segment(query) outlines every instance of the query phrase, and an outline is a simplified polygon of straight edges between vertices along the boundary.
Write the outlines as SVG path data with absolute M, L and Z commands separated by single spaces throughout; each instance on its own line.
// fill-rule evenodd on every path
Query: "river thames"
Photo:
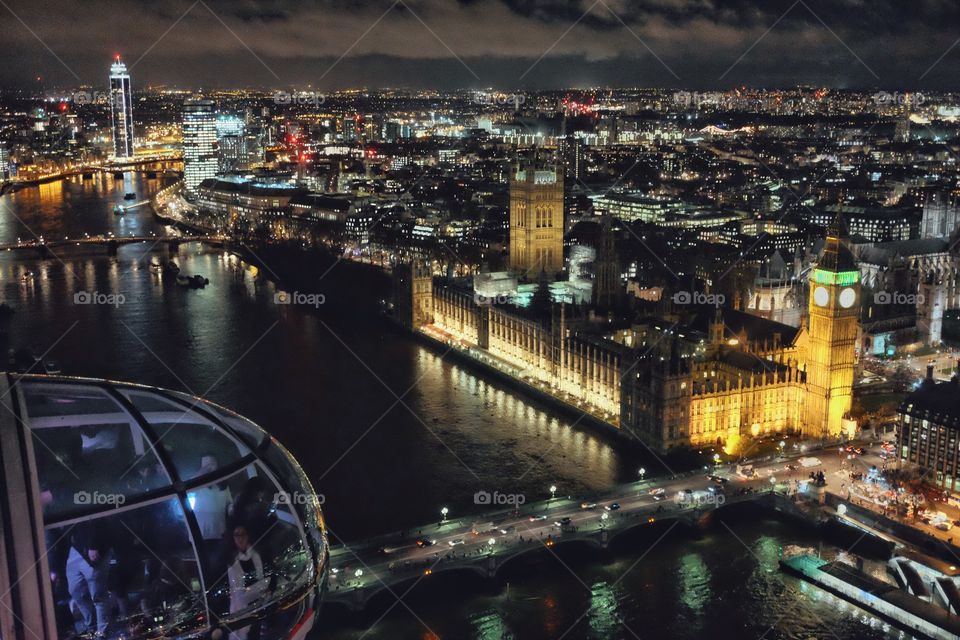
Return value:
M 347 541 L 439 520 L 441 506 L 455 519 L 483 509 L 472 502 L 478 490 L 523 494 L 529 501 L 548 497 L 550 484 L 562 495 L 577 496 L 637 478 L 638 468 L 662 472 L 655 458 L 525 397 L 424 347 L 391 328 L 379 314 L 381 300 L 389 296 L 389 278 L 369 267 L 340 262 L 314 285 L 323 295 L 311 305 L 276 304 L 273 275 L 221 250 L 185 243 L 173 257 L 138 243 L 121 247 L 117 255 L 68 248 L 45 260 L 24 251 L 0 254 L 2 300 L 15 309 L 6 329 L 4 348 L 28 348 L 45 360 L 56 359 L 65 375 L 102 377 L 166 387 L 209 398 L 256 420 L 294 453 L 324 499 L 324 509 L 333 537 Z M 495 581 L 435 579 L 422 582 L 398 604 L 389 594 L 359 618 L 328 610 L 322 622 L 334 626 L 316 637 L 335 639 L 383 638 L 520 639 L 589 638 L 895 638 L 906 637 L 821 591 L 778 572 L 778 550 L 786 545 L 819 546 L 814 533 L 750 511 L 726 514 L 705 531 L 640 534 L 605 555 L 578 549 L 520 559 Z M 160 181 L 129 172 L 122 181 L 106 174 L 40 185 L 0 197 L 0 243 L 111 233 L 141 236 L 165 232 L 146 205 L 118 217 L 112 209 L 131 190 L 141 199 L 160 188 Z M 179 287 L 149 264 L 172 257 L 186 274 L 201 274 L 211 281 L 204 290 Z M 76 292 L 110 294 L 115 304 L 76 304 Z

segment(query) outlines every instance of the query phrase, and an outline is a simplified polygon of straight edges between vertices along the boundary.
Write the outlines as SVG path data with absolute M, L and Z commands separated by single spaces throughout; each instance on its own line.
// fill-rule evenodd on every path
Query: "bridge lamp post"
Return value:
M 555 494 L 558 488 L 554 485 L 550 485 L 549 489 L 551 496 L 551 500 L 555 499 Z
M 773 476 L 770 477 L 771 491 L 774 491 L 776 486 L 777 481 L 775 477 Z
M 601 514 L 601 528 L 602 530 L 604 526 L 609 518 L 609 513 L 605 512 Z
M 442 522 L 446 522 L 447 520 L 447 516 L 449 512 L 448 508 L 444 506 L 445 507 L 442 507 L 440 511 L 442 516 Z
M 490 538 L 487 543 L 489 551 L 492 555 L 493 553 L 496 542 L 495 538 Z

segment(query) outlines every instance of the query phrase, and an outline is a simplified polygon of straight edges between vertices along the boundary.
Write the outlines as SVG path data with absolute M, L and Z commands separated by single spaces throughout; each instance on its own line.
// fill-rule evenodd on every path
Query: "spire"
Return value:
M 848 236 L 846 224 L 843 215 L 843 196 L 842 193 L 838 200 L 837 212 L 828 229 L 827 234 L 828 238 L 846 239 Z
M 849 247 L 849 237 L 842 214 L 842 200 L 838 203 L 837 214 L 827 231 L 827 235 L 823 250 L 817 265 L 817 269 L 834 272 L 854 271 L 858 269 L 856 260 Z

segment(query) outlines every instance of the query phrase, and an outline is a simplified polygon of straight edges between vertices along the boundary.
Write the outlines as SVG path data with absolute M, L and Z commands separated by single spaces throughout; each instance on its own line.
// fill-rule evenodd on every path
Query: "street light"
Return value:
M 555 498 L 555 494 L 558 488 L 554 485 L 550 485 L 549 489 L 551 496 L 551 500 Z
M 355 576 L 356 578 L 360 578 L 363 574 L 363 570 L 358 568 L 355 572 Z
M 443 523 L 447 520 L 447 516 L 449 512 L 448 508 L 444 506 L 441 510 L 442 518 Z
M 642 482 L 643 478 L 644 479 L 646 473 L 646 469 L 642 467 L 641 467 L 638 472 L 638 473 Z

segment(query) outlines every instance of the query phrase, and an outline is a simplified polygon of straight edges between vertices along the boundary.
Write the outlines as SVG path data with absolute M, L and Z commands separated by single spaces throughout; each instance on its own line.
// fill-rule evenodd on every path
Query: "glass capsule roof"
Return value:
M 98 633 L 108 637 L 198 637 L 220 627 L 241 638 L 256 629 L 259 638 L 281 637 L 311 611 L 326 571 L 327 544 L 318 495 L 291 454 L 255 423 L 211 402 L 177 392 L 109 381 L 35 376 L 12 376 L 17 414 L 29 437 L 39 493 L 60 638 Z

